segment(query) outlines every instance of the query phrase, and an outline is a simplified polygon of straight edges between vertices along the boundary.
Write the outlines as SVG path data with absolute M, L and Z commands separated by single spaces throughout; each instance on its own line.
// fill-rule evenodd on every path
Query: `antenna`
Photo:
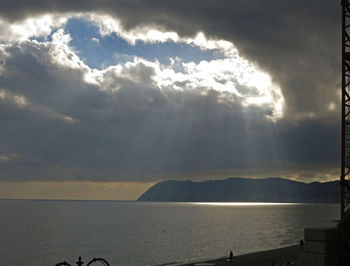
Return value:
M 342 110 L 341 117 L 342 115 L 341 126 L 341 174 L 340 178 L 341 190 L 341 217 L 343 218 L 345 212 L 348 208 L 350 203 L 350 189 L 349 185 L 350 163 L 350 7 L 349 0 L 342 0 L 341 4 L 342 6 L 342 101 L 341 105 Z

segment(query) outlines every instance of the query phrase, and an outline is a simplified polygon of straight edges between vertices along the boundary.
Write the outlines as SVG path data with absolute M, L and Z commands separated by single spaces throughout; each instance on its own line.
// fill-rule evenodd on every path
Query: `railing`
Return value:
M 101 258 L 94 258 L 85 265 L 88 266 L 94 264 L 95 262 L 99 262 L 102 263 L 103 266 L 110 266 L 108 262 L 105 259 Z M 65 261 L 63 262 L 61 262 L 55 265 L 56 266 L 71 266 L 71 264 L 70 264 Z M 82 266 L 84 263 L 79 255 L 79 258 L 77 262 L 75 263 L 79 266 Z

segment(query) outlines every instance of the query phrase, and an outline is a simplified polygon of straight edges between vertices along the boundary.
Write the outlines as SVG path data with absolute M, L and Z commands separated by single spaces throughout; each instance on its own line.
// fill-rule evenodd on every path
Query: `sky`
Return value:
M 340 4 L 336 1 L 321 0 L 289 1 L 256 0 L 250 1 L 210 0 L 170 1 L 150 0 L 77 0 L 73 1 L 33 0 L 1 0 L 0 7 L 0 198 L 101 199 L 134 200 L 154 183 L 165 180 L 195 180 L 222 179 L 228 177 L 282 177 L 305 182 L 336 180 L 340 177 L 340 137 L 341 57 Z

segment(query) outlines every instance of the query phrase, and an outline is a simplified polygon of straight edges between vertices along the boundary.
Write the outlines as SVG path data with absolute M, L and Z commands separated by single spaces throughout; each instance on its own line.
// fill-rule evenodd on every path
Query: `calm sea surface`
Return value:
M 65 260 L 74 266 L 79 255 L 87 262 L 95 257 L 101 257 L 109 261 L 111 266 L 116 265 L 126 266 L 157 265 L 169 262 L 226 256 L 231 249 L 237 254 L 279 247 L 297 243 L 302 237 L 304 227 L 314 226 L 335 225 L 332 221 L 339 219 L 339 205 L 334 204 L 250 205 L 216 205 L 189 203 L 153 203 L 90 201 L 34 201 L 0 200 L 0 265 L 24 266 L 29 265 L 54 265 Z

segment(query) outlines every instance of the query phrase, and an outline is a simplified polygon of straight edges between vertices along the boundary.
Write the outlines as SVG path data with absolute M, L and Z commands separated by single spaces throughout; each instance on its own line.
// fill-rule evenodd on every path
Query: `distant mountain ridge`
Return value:
M 154 185 L 138 198 L 138 201 L 146 201 L 185 202 L 297 202 L 304 203 L 308 202 L 313 203 L 336 203 L 340 201 L 340 188 L 339 181 L 335 181 L 322 183 L 318 182 L 308 183 L 304 183 L 278 177 L 258 179 L 233 177 L 223 180 L 213 180 L 200 182 L 186 181 L 175 181 L 173 180 L 160 182 Z

